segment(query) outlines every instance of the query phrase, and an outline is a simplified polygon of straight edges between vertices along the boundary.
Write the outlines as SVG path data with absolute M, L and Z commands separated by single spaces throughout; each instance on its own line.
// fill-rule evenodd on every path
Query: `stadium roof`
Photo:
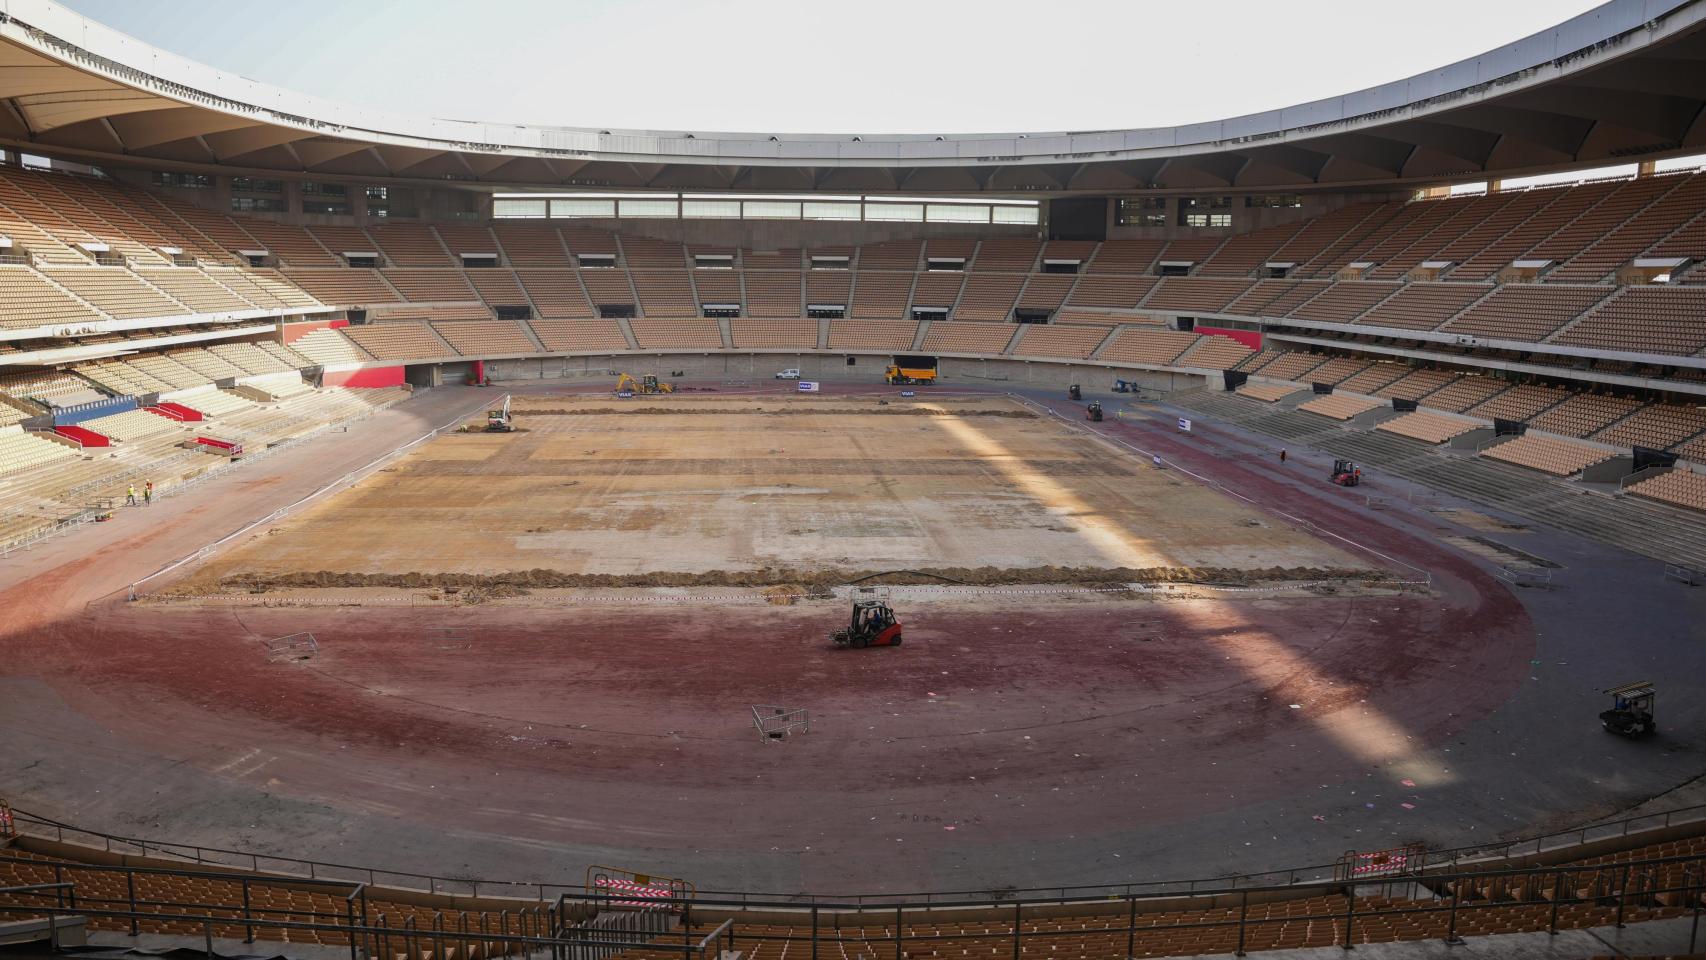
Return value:
M 1706 0 L 1616 0 L 1515 43 L 1405 80 L 1274 111 L 1177 127 L 1072 132 L 918 135 L 815 135 L 597 129 L 396 117 L 281 90 L 155 48 L 46 0 L 0 0 L 0 146 L 88 162 L 227 174 L 391 180 L 496 189 L 587 189 L 1052 195 L 1156 189 L 1300 188 L 1514 176 L 1596 163 L 1698 152 L 1706 142 Z M 1370 37 L 1373 42 L 1403 42 L 1388 34 Z

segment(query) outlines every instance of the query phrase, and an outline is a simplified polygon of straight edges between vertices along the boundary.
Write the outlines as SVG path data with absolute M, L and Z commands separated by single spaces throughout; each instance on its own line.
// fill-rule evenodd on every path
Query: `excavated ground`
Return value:
M 217 556 L 168 592 L 180 597 L 302 589 L 468 589 L 507 597 L 531 589 L 797 586 L 818 591 L 844 584 L 1080 585 L 1171 582 L 1237 585 L 1386 578 L 1383 571 L 1249 506 L 1126 455 L 998 397 L 910 402 L 865 398 L 645 397 L 615 407 L 609 398 L 553 396 L 515 403 L 516 433 L 469 432 L 444 436 L 353 487 Z

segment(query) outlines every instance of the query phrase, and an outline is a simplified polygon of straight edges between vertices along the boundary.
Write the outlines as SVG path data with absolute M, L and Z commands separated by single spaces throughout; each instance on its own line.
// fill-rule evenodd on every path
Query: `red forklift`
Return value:
M 856 599 L 853 603 L 849 626 L 832 634 L 831 639 L 834 646 L 841 647 L 861 648 L 883 646 L 899 646 L 902 642 L 902 627 L 891 607 L 882 599 Z
M 1360 485 L 1361 473 L 1360 468 L 1354 461 L 1336 458 L 1330 477 L 1332 483 L 1345 487 L 1354 487 Z

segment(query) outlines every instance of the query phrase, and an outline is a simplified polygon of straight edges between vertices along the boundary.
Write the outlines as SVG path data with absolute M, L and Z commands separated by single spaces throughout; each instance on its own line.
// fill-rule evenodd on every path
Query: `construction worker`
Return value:
M 127 495 L 126 506 L 137 506 L 136 488 L 134 484 L 130 484 L 127 489 Z
M 1279 452 L 1279 461 L 1283 466 L 1286 462 L 1287 458 L 1287 451 L 1284 447 Z
M 152 494 L 154 487 L 151 479 L 145 481 L 144 490 L 144 505 L 151 505 Z

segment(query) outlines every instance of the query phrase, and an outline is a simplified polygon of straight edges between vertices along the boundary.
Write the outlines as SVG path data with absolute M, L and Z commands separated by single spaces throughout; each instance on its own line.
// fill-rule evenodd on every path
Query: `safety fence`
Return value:
M 251 871 L 283 879 L 332 880 L 434 894 L 547 901 L 561 894 L 580 894 L 589 889 L 585 882 L 521 881 L 448 876 L 235 850 L 221 847 L 147 839 L 89 830 L 13 807 L 14 827 L 19 835 L 69 844 L 108 854 L 166 858 L 195 865 Z M 1458 847 L 1428 850 L 1406 862 L 1408 871 L 1420 877 L 1477 870 L 1520 859 L 1565 859 L 1587 846 L 1640 846 L 1650 837 L 1683 831 L 1706 833 L 1706 803 L 1586 825 L 1562 831 Z M 1113 881 L 1010 889 L 1006 894 L 1015 899 L 1081 900 L 1138 896 L 1177 896 L 1246 888 L 1285 887 L 1343 879 L 1341 861 L 1260 871 L 1230 877 L 1184 878 L 1150 881 Z M 844 902 L 867 906 L 906 902 L 930 904 L 973 900 L 987 896 L 987 891 L 951 890 L 821 894 L 707 890 L 701 895 L 737 902 L 784 901 L 796 906 L 817 902 Z
M 1560 931 L 1669 918 L 1691 918 L 1688 951 L 1695 951 L 1706 888 L 1706 853 L 1563 865 L 1488 869 L 1261 887 L 1206 889 L 1191 895 L 1133 893 L 1115 898 L 1028 897 L 874 903 L 737 899 L 707 895 L 645 903 L 633 891 L 564 892 L 547 903 L 412 902 L 359 882 L 273 878 L 217 872 L 51 861 L 0 852 L 0 869 L 14 883 L 0 888 L 0 918 L 47 918 L 50 932 L 66 917 L 82 918 L 90 929 L 120 934 L 154 933 L 202 940 L 211 956 L 214 939 L 279 940 L 347 948 L 351 956 L 493 957 L 548 954 L 558 960 L 597 960 L 633 951 L 637 960 L 707 960 L 727 949 L 755 953 L 779 943 L 804 960 L 987 956 L 1056 955 L 1099 958 L 1193 954 L 1427 940 L 1459 942 L 1464 935 Z

